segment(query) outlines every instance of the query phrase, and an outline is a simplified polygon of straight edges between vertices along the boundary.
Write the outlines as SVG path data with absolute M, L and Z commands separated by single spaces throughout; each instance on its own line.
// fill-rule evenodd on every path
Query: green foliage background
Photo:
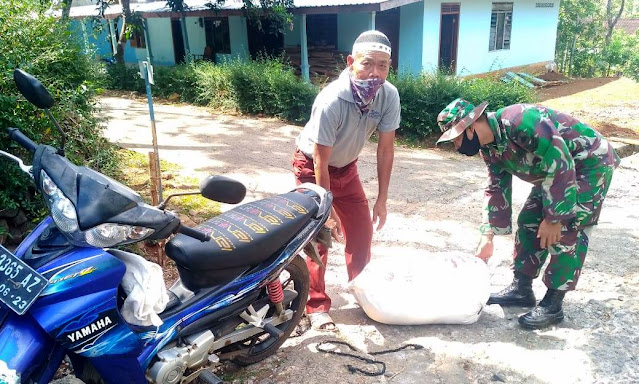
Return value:
M 289 66 L 276 59 L 262 59 L 254 61 L 234 61 L 218 65 L 206 62 L 201 62 L 170 67 L 155 67 L 153 95 L 166 98 L 177 93 L 182 101 L 213 107 L 218 110 L 275 116 L 294 123 L 303 124 L 309 120 L 313 101 L 321 88 L 301 81 Z M 440 72 L 435 74 L 422 74 L 418 76 L 405 75 L 400 77 L 393 73 L 388 80 L 397 87 L 400 95 L 402 112 L 402 120 L 399 134 L 406 137 L 419 139 L 437 131 L 436 116 L 453 98 L 462 97 L 476 103 L 488 100 L 492 111 L 511 104 L 536 100 L 533 91 L 516 83 L 505 83 L 493 78 L 463 79 Z M 125 84 L 130 88 L 116 88 L 142 92 L 145 86 L 134 69 L 117 68 L 109 66 L 109 85 Z M 129 76 L 124 79 L 117 76 Z
M 66 23 L 44 15 L 44 10 L 39 0 L 0 0 L 0 149 L 17 155 L 30 165 L 31 159 L 26 152 L 9 140 L 4 130 L 8 127 L 18 127 L 35 142 L 58 145 L 60 137 L 44 112 L 31 105 L 19 93 L 13 81 L 13 68 L 21 68 L 35 76 L 46 86 L 57 102 L 50 110 L 68 134 L 67 156 L 77 164 L 82 163 L 110 174 L 116 171 L 117 161 L 113 147 L 101 136 L 101 130 L 93 114 L 95 90 L 98 85 L 93 74 L 100 69 L 83 51 L 70 32 Z M 43 214 L 43 202 L 36 194 L 31 182 L 18 168 L 14 162 L 0 158 L 0 210 L 25 209 L 32 220 Z
M 607 1 L 595 0 L 561 0 L 556 50 L 556 60 L 560 71 L 575 77 L 609 76 L 619 73 L 639 81 L 639 71 L 637 65 L 639 61 L 639 34 L 631 35 L 621 30 L 615 30 L 608 45 L 605 40 L 607 29 L 605 9 Z M 620 1 L 613 1 L 613 11 L 619 9 Z

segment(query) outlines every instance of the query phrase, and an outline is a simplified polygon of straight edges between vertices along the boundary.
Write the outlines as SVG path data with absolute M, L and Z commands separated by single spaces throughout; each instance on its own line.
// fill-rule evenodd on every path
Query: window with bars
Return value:
M 212 48 L 215 53 L 224 54 L 231 54 L 230 34 L 228 17 L 218 17 L 214 18 L 204 18 L 204 24 L 206 45 Z
M 507 3 L 499 2 L 501 3 L 492 3 L 489 51 L 508 49 L 510 49 L 510 44 L 513 4 L 513 2 Z
M 139 32 L 135 31 L 137 32 L 132 33 L 130 37 L 130 43 L 131 47 L 138 48 L 146 48 L 146 44 L 144 34 L 143 32 Z

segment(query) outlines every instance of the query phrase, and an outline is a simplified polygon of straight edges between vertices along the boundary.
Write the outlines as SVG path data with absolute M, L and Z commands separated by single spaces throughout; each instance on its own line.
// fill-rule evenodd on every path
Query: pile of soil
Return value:
M 639 133 L 631 129 L 627 128 L 621 127 L 613 123 L 605 122 L 600 122 L 593 124 L 595 128 L 606 137 L 615 137 L 635 139 L 639 139 Z
M 539 78 L 543 80 L 550 81 L 567 81 L 570 79 L 569 78 L 562 74 L 557 72 L 547 72 L 547 73 L 537 76 Z

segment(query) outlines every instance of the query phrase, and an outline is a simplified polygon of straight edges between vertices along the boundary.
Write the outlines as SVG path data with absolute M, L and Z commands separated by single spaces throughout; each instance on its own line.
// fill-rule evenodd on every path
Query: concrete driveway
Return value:
M 386 382 L 409 383 L 486 383 L 494 381 L 518 383 L 612 383 L 639 381 L 639 228 L 639 158 L 635 155 L 624 159 L 616 174 L 598 226 L 592 236 L 590 250 L 578 289 L 566 297 L 566 320 L 558 326 L 542 331 L 523 331 L 517 324 L 518 309 L 487 308 L 478 321 L 471 325 L 389 326 L 370 320 L 348 292 L 342 247 L 338 245 L 331 251 L 327 276 L 328 289 L 333 301 L 332 314 L 339 331 L 333 334 L 310 331 L 299 337 L 290 339 L 275 356 L 251 367 L 239 369 L 227 377 L 236 382 L 267 383 L 371 383 Z M 389 214 L 386 226 L 374 235 L 373 257 L 395 257 L 399 263 L 407 254 L 436 255 L 442 252 L 472 253 L 478 241 L 485 170 L 480 158 L 470 158 L 442 149 L 415 149 L 397 146 L 388 206 Z M 248 198 L 255 199 L 290 190 L 294 185 L 290 164 L 295 138 L 301 127 L 285 124 L 277 120 L 212 114 L 201 107 L 155 104 L 160 158 L 184 166 L 184 171 L 200 178 L 208 174 L 225 174 L 244 182 L 249 191 Z M 104 116 L 109 119 L 105 132 L 107 138 L 125 148 L 146 153 L 151 149 L 151 135 L 146 101 L 105 97 L 100 100 Z M 349 373 L 344 364 L 358 364 L 350 359 L 320 353 L 314 348 L 318 341 L 335 338 L 348 341 L 363 351 L 374 351 L 407 343 L 419 343 L 425 350 L 399 352 L 380 357 L 387 365 L 387 374 L 378 378 Z M 496 238 L 495 256 L 489 262 L 493 290 L 501 289 L 512 277 L 509 267 L 514 240 L 511 235 Z M 375 143 L 368 143 L 358 162 L 361 177 L 372 207 L 377 193 Z M 530 189 L 530 184 L 516 181 L 513 188 L 514 209 L 518 212 Z M 407 292 L 418 306 L 423 295 L 445 294 L 446 285 L 438 292 Z M 540 299 L 546 291 L 543 284 L 536 280 L 533 288 Z

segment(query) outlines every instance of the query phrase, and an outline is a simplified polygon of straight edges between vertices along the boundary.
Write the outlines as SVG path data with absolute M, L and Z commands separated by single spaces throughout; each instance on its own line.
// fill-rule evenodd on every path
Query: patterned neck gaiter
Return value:
M 368 109 L 378 91 L 384 83 L 385 79 L 377 78 L 363 80 L 357 79 L 353 76 L 352 72 L 349 71 L 349 76 L 353 97 L 356 103 L 362 112 L 368 111 Z

